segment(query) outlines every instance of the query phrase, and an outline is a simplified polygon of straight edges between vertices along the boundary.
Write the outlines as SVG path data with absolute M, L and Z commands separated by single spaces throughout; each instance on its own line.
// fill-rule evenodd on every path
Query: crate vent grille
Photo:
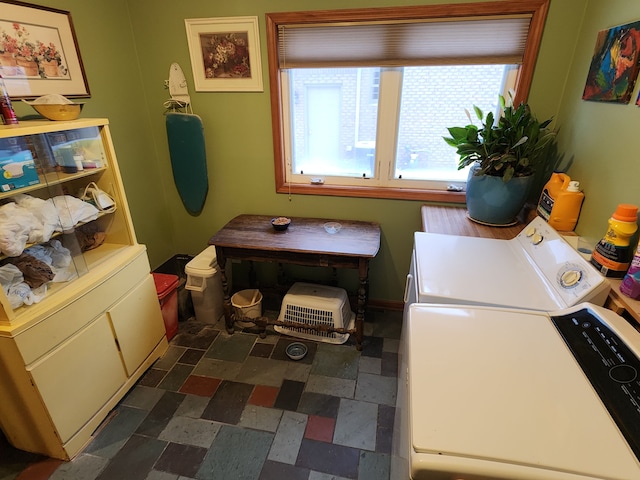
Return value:
M 298 282 L 292 286 L 284 298 L 279 318 L 280 321 L 294 322 L 308 324 L 316 326 L 332 326 L 336 328 L 343 328 L 352 329 L 355 321 L 355 316 L 350 308 L 346 291 L 339 288 Z M 276 331 L 291 336 L 330 343 L 341 344 L 347 341 L 349 334 L 343 334 L 332 332 L 315 331 L 297 327 L 275 326 Z

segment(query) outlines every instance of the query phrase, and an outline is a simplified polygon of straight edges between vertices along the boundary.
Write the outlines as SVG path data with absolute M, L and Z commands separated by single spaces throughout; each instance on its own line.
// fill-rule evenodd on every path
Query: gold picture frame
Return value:
M 263 92 L 263 87 L 258 22 L 258 17 L 232 17 L 185 19 L 185 25 L 196 92 Z
M 71 97 L 91 97 L 70 12 L 11 0 L 0 0 L 0 71 L 11 98 L 34 98 L 53 93 Z

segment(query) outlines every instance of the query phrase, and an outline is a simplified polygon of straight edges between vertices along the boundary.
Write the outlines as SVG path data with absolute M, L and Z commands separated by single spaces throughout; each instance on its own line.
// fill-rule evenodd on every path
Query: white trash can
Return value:
M 186 264 L 185 271 L 187 278 L 185 289 L 190 290 L 195 312 L 196 320 L 200 322 L 213 324 L 217 323 L 224 314 L 223 301 L 224 303 L 224 294 L 222 288 L 221 276 L 219 272 L 216 255 L 215 246 L 209 246 Z M 226 272 L 228 282 L 231 282 L 230 268 Z

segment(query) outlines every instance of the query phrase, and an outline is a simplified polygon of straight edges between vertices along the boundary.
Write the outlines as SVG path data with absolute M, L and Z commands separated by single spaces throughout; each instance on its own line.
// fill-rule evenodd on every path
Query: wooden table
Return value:
M 226 259 L 234 259 L 324 267 L 357 269 L 359 277 L 355 330 L 328 329 L 342 333 L 355 333 L 356 346 L 358 350 L 362 349 L 364 315 L 368 294 L 368 283 L 369 261 L 377 254 L 380 244 L 380 228 L 378 223 L 347 220 L 334 220 L 314 218 L 291 217 L 291 224 L 286 231 L 275 231 L 270 223 L 272 216 L 250 215 L 239 215 L 231 220 L 209 240 L 209 245 L 215 245 L 224 293 L 224 312 L 227 331 L 233 334 L 235 318 L 230 299 L 230 288 L 225 271 Z M 337 234 L 330 234 L 325 231 L 323 225 L 328 221 L 338 221 L 343 227 Z M 318 327 L 269 320 L 262 318 L 261 323 L 266 323 L 307 328 L 318 331 Z

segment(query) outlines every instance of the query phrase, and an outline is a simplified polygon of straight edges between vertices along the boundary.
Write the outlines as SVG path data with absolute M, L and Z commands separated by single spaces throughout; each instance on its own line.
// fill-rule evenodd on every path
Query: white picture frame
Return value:
M 263 92 L 263 87 L 259 35 L 258 16 L 248 17 L 228 17 L 185 19 L 185 25 L 195 88 L 199 92 Z

